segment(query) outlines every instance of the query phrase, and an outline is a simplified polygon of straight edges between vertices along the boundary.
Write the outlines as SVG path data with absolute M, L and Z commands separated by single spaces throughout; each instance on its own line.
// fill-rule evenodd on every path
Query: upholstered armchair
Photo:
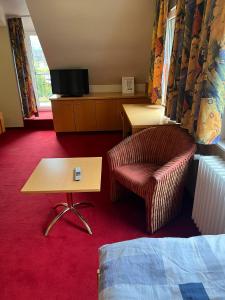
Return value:
M 111 197 L 113 201 L 118 200 L 121 194 L 123 187 L 133 192 L 145 200 L 147 227 L 148 232 L 153 233 L 168 222 L 179 213 L 182 203 L 182 194 L 185 176 L 189 162 L 195 152 L 196 148 L 195 144 L 191 136 L 183 129 L 176 125 L 160 125 L 158 126 L 146 129 L 125 139 L 108 152 L 108 159 L 110 171 L 111 189 Z

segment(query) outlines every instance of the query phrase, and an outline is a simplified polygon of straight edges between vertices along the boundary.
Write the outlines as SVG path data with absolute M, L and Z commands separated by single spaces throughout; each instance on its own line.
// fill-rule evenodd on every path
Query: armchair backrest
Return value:
M 137 134 L 137 138 L 139 134 L 140 135 L 138 139 L 142 139 L 142 146 L 143 156 L 150 162 L 155 164 L 162 165 L 176 157 L 184 154 L 190 152 L 190 154 L 194 153 L 196 148 L 194 140 L 187 132 L 187 131 L 183 129 L 176 125 L 160 125 L 155 127 L 149 128 Z

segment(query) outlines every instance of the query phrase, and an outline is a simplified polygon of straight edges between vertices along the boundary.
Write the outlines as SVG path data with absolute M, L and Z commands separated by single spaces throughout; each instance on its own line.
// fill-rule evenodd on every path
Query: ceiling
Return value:
M 151 0 L 68 0 L 64 1 L 48 0 L 26 0 L 33 21 L 47 61 L 50 69 L 77 68 L 75 67 L 88 68 L 89 72 L 90 83 L 94 85 L 100 85 L 121 84 L 122 76 L 134 76 L 136 83 L 144 84 L 148 79 L 148 71 L 153 18 L 154 6 Z
M 22 15 L 29 15 L 29 11 L 27 7 L 26 2 L 25 0 L 0 0 L 0 4 L 2 7 L 6 15 L 15 15 L 19 16 Z
M 148 77 L 148 70 L 153 18 L 154 11 L 153 0 L 74 0 L 61 1 L 49 0 L 0 0 L 0 19 L 1 17 L 1 7 L 4 13 L 2 13 L 3 20 L 5 12 L 6 17 L 14 16 L 23 17 L 23 23 L 25 31 L 35 32 L 33 21 L 48 63 L 50 68 L 64 68 L 81 67 L 88 68 L 90 72 L 90 82 L 93 84 L 120 84 L 122 76 L 134 76 L 137 83 L 145 83 Z M 29 16 L 31 13 L 32 19 Z
M 30 17 L 29 16 L 30 14 L 25 0 L 0 0 L 0 6 L 3 10 L 4 13 L 6 17 L 14 16 L 23 17 L 22 20 L 23 20 L 23 24 L 25 31 L 35 31 L 33 23 Z

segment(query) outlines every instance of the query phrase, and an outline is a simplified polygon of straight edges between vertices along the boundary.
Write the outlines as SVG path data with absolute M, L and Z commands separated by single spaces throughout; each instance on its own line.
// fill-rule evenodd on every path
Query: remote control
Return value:
M 81 179 L 81 168 L 79 167 L 75 167 L 73 171 L 73 180 L 76 181 L 80 181 Z

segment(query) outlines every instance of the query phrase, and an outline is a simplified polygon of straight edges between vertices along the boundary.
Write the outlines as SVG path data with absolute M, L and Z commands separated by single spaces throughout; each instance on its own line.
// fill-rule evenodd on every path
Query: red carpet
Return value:
M 98 267 L 98 248 L 104 244 L 145 236 L 145 220 L 143 203 L 137 199 L 124 199 L 120 202 L 113 204 L 109 202 L 109 192 L 108 173 L 106 159 L 106 151 L 121 140 L 121 135 L 117 133 L 81 134 L 64 134 L 57 137 L 53 131 L 8 130 L 5 134 L 0 136 L 0 268 L 0 299 L 34 300 L 39 299 L 58 299 L 63 300 L 67 299 L 86 300 L 97 299 L 97 280 L 96 271 Z M 67 214 L 53 229 L 47 238 L 42 234 L 46 224 L 54 217 L 53 205 L 63 199 L 64 195 L 54 194 L 25 195 L 20 193 L 20 189 L 41 158 L 48 157 L 73 157 L 75 156 L 103 156 L 102 191 L 99 193 L 81 194 L 74 196 L 79 199 L 91 200 L 95 204 L 95 208 L 88 208 L 82 209 L 82 213 L 88 220 L 94 232 L 93 237 L 87 234 L 75 216 Z M 190 236 L 199 234 L 191 220 L 189 210 L 184 214 L 162 229 L 155 236 Z

